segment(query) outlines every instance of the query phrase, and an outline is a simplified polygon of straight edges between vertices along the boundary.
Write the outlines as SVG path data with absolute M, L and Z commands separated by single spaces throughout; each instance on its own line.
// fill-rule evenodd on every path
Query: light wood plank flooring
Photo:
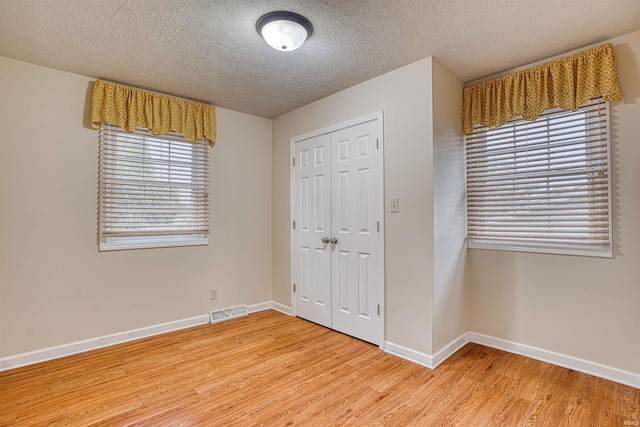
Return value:
M 0 373 L 0 426 L 112 426 L 135 425 L 160 426 L 251 426 L 255 425 L 358 426 L 441 426 L 452 425 L 475 426 L 493 425 L 516 426 L 635 426 L 640 418 L 640 390 L 566 369 L 474 344 L 467 345 L 433 371 L 385 353 L 374 346 L 305 321 L 269 310 L 214 325 L 205 325 Z

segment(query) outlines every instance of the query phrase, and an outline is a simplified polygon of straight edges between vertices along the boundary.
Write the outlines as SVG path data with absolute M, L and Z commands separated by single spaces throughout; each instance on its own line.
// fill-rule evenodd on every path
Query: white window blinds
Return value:
M 101 249 L 109 249 L 109 243 L 115 244 L 115 249 L 127 248 L 130 243 L 137 247 L 170 246 L 188 244 L 205 244 L 209 230 L 209 157 L 209 143 L 205 140 L 190 142 L 177 135 L 155 136 L 143 130 L 136 129 L 135 133 L 130 133 L 106 123 L 102 123 L 100 131 L 100 233 Z
M 470 247 L 488 242 L 505 245 L 546 246 L 610 254 L 611 234 L 610 209 L 610 176 L 608 103 L 601 98 L 596 98 L 574 112 L 556 109 L 547 110 L 533 122 L 517 118 L 496 129 L 478 127 L 466 138 L 468 233 Z

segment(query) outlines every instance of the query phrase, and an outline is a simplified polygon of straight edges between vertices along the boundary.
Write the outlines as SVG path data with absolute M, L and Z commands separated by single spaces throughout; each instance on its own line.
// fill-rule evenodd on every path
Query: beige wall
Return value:
M 434 353 L 451 341 L 469 330 L 468 315 L 468 287 L 465 278 L 466 248 L 466 225 L 464 140 L 461 123 L 463 82 L 435 58 L 433 62 L 433 123 L 434 231 L 433 344 Z
M 640 226 L 639 217 L 640 149 L 640 31 L 613 40 L 625 102 L 612 105 L 615 258 L 609 259 L 464 249 L 461 210 L 464 206 L 459 120 L 461 82 L 443 66 L 429 57 L 288 113 L 272 121 L 218 108 L 218 144 L 211 151 L 212 232 L 209 247 L 174 248 L 98 253 L 96 241 L 97 171 L 97 132 L 87 129 L 86 114 L 91 79 L 0 57 L 0 321 L 0 357 L 206 313 L 209 309 L 274 300 L 290 306 L 289 142 L 292 137 L 380 110 L 384 112 L 385 169 L 386 339 L 430 355 L 466 329 L 640 373 Z M 389 214 L 389 197 L 400 197 L 400 214 Z M 209 301 L 208 288 L 220 287 L 220 301 Z
M 431 340 L 433 261 L 433 206 L 431 86 L 431 58 L 427 58 L 350 88 L 276 118 L 273 123 L 272 191 L 273 271 L 273 296 L 276 301 L 290 306 L 290 138 L 378 111 L 384 111 L 384 146 L 386 254 L 386 340 L 430 354 Z M 389 197 L 400 197 L 400 213 L 389 214 Z
M 92 79 L 0 57 L 0 294 L 0 357 L 208 313 L 211 308 L 271 301 L 271 121 L 218 108 L 218 143 L 211 151 L 211 226 L 210 245 L 205 247 L 151 249 L 99 253 L 96 244 L 98 132 L 86 128 L 87 99 Z M 220 288 L 220 300 L 209 301 L 209 287 Z
M 611 115 L 613 166 L 614 238 L 614 259 L 609 259 L 482 250 L 468 250 L 468 272 L 471 279 L 471 302 L 470 325 L 473 331 L 570 355 L 636 373 L 640 373 L 640 193 L 638 189 L 640 180 L 640 31 L 612 40 L 616 56 L 620 81 L 625 98 L 624 102 L 612 104 Z

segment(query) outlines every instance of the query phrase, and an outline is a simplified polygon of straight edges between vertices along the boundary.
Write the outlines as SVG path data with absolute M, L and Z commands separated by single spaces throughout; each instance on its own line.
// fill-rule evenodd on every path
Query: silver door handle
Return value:
M 330 242 L 332 245 L 336 245 L 338 241 L 337 238 L 332 238 L 331 237 Z
M 330 239 L 327 237 L 323 237 L 321 241 L 322 241 L 323 244 L 327 244 L 330 243 Z

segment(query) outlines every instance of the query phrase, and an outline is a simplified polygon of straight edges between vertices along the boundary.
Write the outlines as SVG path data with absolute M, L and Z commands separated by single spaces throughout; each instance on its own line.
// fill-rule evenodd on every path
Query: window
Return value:
M 110 250 L 208 244 L 209 222 L 208 208 L 209 166 L 209 144 L 205 139 L 195 142 L 188 141 L 176 134 L 157 136 L 138 128 L 133 134 L 106 123 L 102 123 L 100 131 L 100 161 L 99 238 L 100 250 Z
M 601 256 L 611 256 L 611 200 L 610 195 L 609 114 L 608 102 L 596 97 L 574 112 L 556 109 L 547 110 L 532 122 L 517 118 L 495 129 L 477 126 L 472 134 L 466 137 L 468 225 L 468 247 L 481 248 Z

